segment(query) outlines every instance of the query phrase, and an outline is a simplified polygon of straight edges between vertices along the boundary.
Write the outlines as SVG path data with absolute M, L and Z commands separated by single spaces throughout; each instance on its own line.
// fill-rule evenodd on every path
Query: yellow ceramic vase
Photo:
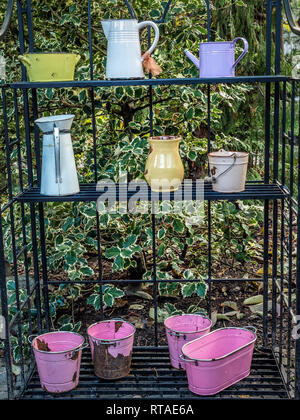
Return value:
M 18 57 L 19 59 L 25 66 L 27 71 L 29 81 L 34 82 L 43 82 L 66 81 L 70 81 L 74 80 L 74 75 L 75 67 L 81 57 L 78 55 L 70 53 L 29 53 Z
M 150 145 L 150 152 L 146 162 L 144 177 L 153 191 L 158 192 L 168 192 L 177 190 L 180 186 L 184 177 L 184 167 L 179 152 L 179 144 L 182 138 L 178 136 L 160 136 L 156 137 L 147 138 Z

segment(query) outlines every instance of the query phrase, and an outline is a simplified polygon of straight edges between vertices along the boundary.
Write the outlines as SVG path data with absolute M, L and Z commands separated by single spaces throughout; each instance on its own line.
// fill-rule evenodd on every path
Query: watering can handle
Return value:
M 248 42 L 245 38 L 241 37 L 236 37 L 232 42 L 235 44 L 237 40 L 242 40 L 244 44 L 244 50 L 243 52 L 238 58 L 233 65 L 233 67 L 236 67 L 237 63 L 238 64 L 248 51 L 248 47 L 249 48 Z
M 56 126 L 55 125 L 53 131 L 54 145 L 55 163 L 56 183 L 62 183 L 61 173 L 60 160 L 60 135 L 59 128 Z
M 8 3 L 5 17 L 2 25 L 0 29 L 0 39 L 1 41 L 4 37 L 9 28 L 12 16 L 13 8 L 14 4 L 14 0 L 9 0 Z
M 157 25 L 154 22 L 150 21 L 144 21 L 140 23 L 138 23 L 138 30 L 140 30 L 147 26 L 152 26 L 155 32 L 155 37 L 153 42 L 151 46 L 146 52 L 145 54 L 147 54 L 151 55 L 154 50 L 156 47 L 159 40 L 159 29 Z M 142 60 L 143 62 L 143 57 Z

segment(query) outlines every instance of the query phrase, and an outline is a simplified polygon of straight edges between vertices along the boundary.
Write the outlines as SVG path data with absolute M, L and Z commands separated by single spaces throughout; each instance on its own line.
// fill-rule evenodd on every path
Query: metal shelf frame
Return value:
M 93 374 L 90 356 L 84 355 L 79 388 L 66 395 L 52 397 L 40 389 L 33 360 L 28 374 L 25 368 L 25 350 L 22 338 L 22 325 L 24 314 L 29 325 L 28 335 L 33 332 L 33 324 L 37 321 L 37 332 L 49 331 L 51 327 L 49 300 L 52 294 L 49 286 L 57 283 L 50 280 L 47 265 L 46 229 L 44 218 L 48 202 L 96 202 L 106 191 L 98 187 L 98 154 L 94 90 L 120 86 L 146 86 L 149 94 L 150 136 L 154 133 L 153 93 L 156 86 L 204 86 L 207 93 L 207 152 L 211 151 L 211 86 L 220 83 L 232 84 L 241 83 L 259 84 L 265 88 L 264 163 L 264 175 L 261 181 L 248 181 L 244 192 L 225 194 L 214 192 L 209 184 L 204 184 L 204 198 L 207 202 L 207 253 L 208 269 L 205 278 L 208 284 L 207 302 L 210 309 L 214 284 L 218 282 L 261 282 L 263 286 L 263 314 L 261 325 L 263 349 L 255 353 L 250 377 L 212 398 L 242 398 L 246 395 L 252 398 L 300 398 L 300 350 L 299 339 L 294 340 L 292 334 L 294 324 L 300 311 L 300 241 L 294 239 L 300 232 L 300 217 L 298 210 L 300 187 L 299 167 L 300 149 L 296 142 L 296 121 L 299 111 L 300 81 L 280 74 L 280 38 L 282 14 L 282 0 L 266 0 L 266 75 L 223 78 L 157 79 L 152 77 L 141 80 L 95 80 L 93 70 L 92 0 L 88 0 L 88 15 L 90 66 L 90 80 L 48 83 L 32 83 L 27 80 L 26 70 L 22 64 L 22 81 L 0 86 L 2 105 L 8 191 L 8 201 L 0 207 L 0 277 L 2 313 L 6 321 L 4 344 L 9 398 L 42 399 L 122 398 L 135 395 L 145 398 L 170 398 L 175 395 L 182 400 L 194 398 L 201 399 L 188 391 L 185 375 L 181 372 L 172 370 L 168 364 L 167 349 L 158 344 L 158 283 L 163 282 L 197 282 L 199 279 L 157 279 L 157 222 L 155 214 L 151 214 L 153 269 L 152 279 L 154 316 L 153 346 L 145 348 L 135 348 L 132 372 L 128 378 L 112 383 L 100 382 Z M 38 91 L 47 88 L 63 89 L 74 88 L 85 88 L 90 93 L 93 147 L 94 183 L 81 184 L 79 194 L 67 197 L 49 197 L 40 194 L 41 156 L 39 132 L 33 128 L 32 119 L 40 117 Z M 264 241 L 263 274 L 258 278 L 214 278 L 212 270 L 212 252 L 213 230 L 212 208 L 218 200 L 236 201 L 241 200 L 262 200 L 264 208 L 263 237 Z M 19 30 L 20 54 L 35 51 L 31 0 L 16 0 Z M 100 288 L 100 299 L 99 320 L 104 318 L 102 287 L 109 282 L 102 276 L 103 248 L 99 226 L 99 214 L 95 211 L 97 226 L 98 280 L 81 281 L 86 284 L 98 284 Z M 12 266 L 16 300 L 16 312 L 10 320 L 5 256 L 10 250 L 12 254 Z M 16 387 L 13 374 L 12 339 L 17 339 L 20 351 L 20 387 Z M 129 199 L 140 190 L 138 184 L 119 184 L 116 190 L 116 200 Z M 171 193 L 169 200 L 185 200 L 185 192 L 189 192 L 188 196 L 197 201 L 196 181 L 192 181 L 179 193 Z M 27 296 L 22 302 L 19 295 L 20 285 L 18 265 L 21 258 L 24 265 Z M 161 194 L 153 194 L 148 187 L 140 198 L 152 203 L 166 198 Z M 207 10 L 207 41 L 212 39 L 210 0 L 206 0 Z M 169 0 L 156 23 L 164 23 L 170 8 L 176 1 Z M 2 220 L 4 216 L 10 219 L 10 238 L 8 243 Z M 18 168 L 18 186 L 14 185 L 12 174 L 13 164 Z M 16 212 L 21 216 L 22 225 L 21 232 L 16 232 Z M 131 17 L 136 17 L 133 9 L 128 1 L 124 0 Z M 16 233 L 22 237 L 22 248 L 16 247 Z M 272 302 L 272 318 L 267 317 L 270 294 Z M 9 124 L 12 108 L 15 125 L 13 133 Z M 123 284 L 140 283 L 140 279 L 121 280 Z M 26 161 L 21 156 L 21 144 L 26 146 Z M 20 129 L 21 119 L 25 129 L 24 139 Z M 158 377 L 149 371 L 157 369 Z M 32 269 L 34 282 L 29 282 Z M 110 284 L 120 280 L 109 279 Z M 148 30 L 149 44 L 152 36 Z M 272 63 L 272 48 L 275 52 Z M 295 246 L 298 253 L 294 257 Z

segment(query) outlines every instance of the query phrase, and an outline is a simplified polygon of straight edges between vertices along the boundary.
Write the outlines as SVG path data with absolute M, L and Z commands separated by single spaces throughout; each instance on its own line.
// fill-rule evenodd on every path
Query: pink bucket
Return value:
M 108 321 L 101 321 L 90 326 L 87 331 L 88 334 L 94 368 L 95 375 L 104 379 L 118 379 L 127 376 L 130 371 L 134 338 L 135 327 L 131 324 L 122 320 L 110 320 Z
M 43 334 L 33 339 L 32 344 L 42 389 L 50 393 L 60 393 L 69 391 L 77 387 L 79 381 L 79 377 L 82 349 L 88 345 L 84 343 L 84 338 L 78 333 L 63 331 L 56 331 Z
M 253 326 L 249 326 L 242 328 L 222 328 L 209 333 L 183 346 L 181 358 L 186 362 L 186 370 L 190 391 L 200 395 L 213 395 L 228 387 L 246 377 L 250 374 L 251 365 L 254 347 L 256 339 L 256 330 Z
M 180 358 L 182 347 L 185 344 L 193 340 L 202 336 L 210 331 L 211 321 L 207 318 L 200 315 L 194 314 L 184 314 L 172 316 L 166 319 L 164 323 L 168 342 L 170 358 L 171 365 L 175 368 L 180 369 L 185 369 L 185 363 Z

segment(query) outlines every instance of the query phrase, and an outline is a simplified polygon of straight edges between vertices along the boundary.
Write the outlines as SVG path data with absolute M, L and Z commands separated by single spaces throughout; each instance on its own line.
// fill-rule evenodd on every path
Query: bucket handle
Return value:
M 81 351 L 89 346 L 89 344 L 87 343 L 85 343 L 77 349 L 75 349 L 72 353 L 70 358 L 72 359 L 78 351 Z
M 186 363 L 187 362 L 191 362 L 195 363 L 196 366 L 198 366 L 198 361 L 194 359 L 186 359 L 183 354 L 179 354 L 179 358 Z
M 27 339 L 30 345 L 32 345 L 32 343 L 33 339 L 37 337 L 39 335 L 37 334 L 32 334 L 28 336 Z
M 214 183 L 218 180 L 217 179 L 231 170 L 235 164 L 237 157 L 236 153 L 234 151 L 232 154 L 227 157 L 233 157 L 233 163 L 221 173 L 216 177 L 214 175 L 212 172 L 213 172 L 214 166 L 211 170 L 211 177 L 206 177 L 206 181 L 210 181 L 210 182 Z M 223 151 L 223 149 L 218 150 L 221 151 Z
M 256 327 L 249 325 L 250 326 L 245 326 L 242 328 L 250 330 L 251 331 L 256 335 L 257 329 Z

